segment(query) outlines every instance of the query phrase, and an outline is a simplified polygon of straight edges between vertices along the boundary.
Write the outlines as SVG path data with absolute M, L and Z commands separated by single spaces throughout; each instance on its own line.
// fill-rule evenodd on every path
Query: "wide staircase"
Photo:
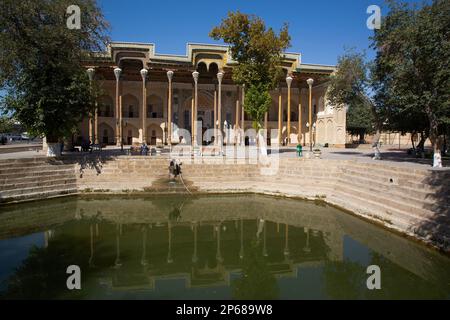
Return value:
M 353 211 L 386 223 L 396 229 L 421 236 L 435 236 L 439 242 L 449 241 L 448 236 L 450 232 L 450 219 L 448 203 L 450 203 L 450 171 L 436 171 L 395 166 L 360 163 L 355 161 L 341 166 L 341 173 L 337 176 L 336 187 L 328 199 L 335 203 Z
M 0 160 L 0 203 L 4 203 L 40 199 L 60 196 L 77 193 L 77 183 L 73 164 L 66 164 L 59 160 L 43 158 L 30 158 L 28 159 L 22 159 Z

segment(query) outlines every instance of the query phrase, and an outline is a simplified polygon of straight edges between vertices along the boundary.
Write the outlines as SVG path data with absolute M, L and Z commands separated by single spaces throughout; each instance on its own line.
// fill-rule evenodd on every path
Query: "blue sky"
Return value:
M 304 63 L 335 64 L 339 55 L 344 51 L 344 47 L 354 47 L 361 50 L 368 49 L 370 43 L 368 38 L 373 32 L 366 27 L 366 21 L 369 16 L 366 12 L 368 6 L 374 4 L 379 5 L 382 9 L 382 14 L 386 11 L 383 0 L 284 0 L 276 1 L 260 0 L 222 1 L 190 0 L 178 1 L 130 0 L 126 1 L 106 0 L 98 0 L 107 19 L 111 25 L 111 38 L 116 41 L 147 42 L 155 43 L 157 53 L 180 54 L 185 55 L 186 42 L 217 43 L 207 36 L 213 26 L 219 24 L 222 18 L 226 17 L 228 11 L 238 10 L 242 12 L 255 14 L 263 18 L 267 25 L 278 30 L 284 22 L 289 23 L 292 40 L 292 46 L 288 51 L 302 53 Z M 373 56 L 368 50 L 368 56 Z

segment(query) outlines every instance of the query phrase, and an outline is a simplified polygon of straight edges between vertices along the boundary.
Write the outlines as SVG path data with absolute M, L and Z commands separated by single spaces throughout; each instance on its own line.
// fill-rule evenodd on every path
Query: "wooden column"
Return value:
M 218 139 L 219 145 L 222 149 L 223 143 L 222 136 L 223 138 L 222 129 L 222 122 L 221 124 L 222 119 L 221 115 L 222 111 L 222 89 L 221 84 L 222 86 L 223 73 L 221 72 L 220 71 L 217 75 L 218 81 L 218 113 L 217 117 L 218 121 L 218 133 L 219 141 Z
M 312 151 L 312 134 L 313 130 L 312 117 L 312 86 L 314 82 L 314 80 L 313 79 L 309 79 L 308 78 L 307 83 L 309 87 L 309 137 L 310 151 Z
M 145 113 L 147 102 L 146 83 L 147 73 L 148 75 L 148 70 L 144 68 L 140 71 L 142 79 L 142 106 L 140 114 L 141 126 L 142 126 L 141 131 L 141 135 L 142 135 L 141 139 L 141 143 L 146 143 L 146 111 Z
M 214 131 L 214 145 L 217 145 L 217 89 L 215 84 L 214 93 L 214 116 L 213 121 L 214 121 L 213 125 Z
M 88 130 L 89 140 L 90 144 L 94 143 L 93 128 L 93 116 L 91 111 L 88 116 Z
M 264 127 L 266 131 L 266 145 L 267 143 L 267 139 L 269 135 L 268 120 L 268 112 L 266 112 L 264 116 Z
M 191 102 L 191 144 L 193 147 L 194 143 L 194 138 L 195 140 L 194 131 L 194 118 L 195 108 L 194 101 L 194 97 L 192 97 Z
M 197 130 L 198 108 L 198 81 L 199 73 L 196 71 L 195 70 L 192 74 L 194 81 L 194 130 L 193 128 L 194 136 L 194 145 L 197 146 L 198 144 Z
M 278 144 L 281 145 L 282 141 L 282 123 L 283 117 L 282 110 L 282 91 L 280 87 L 279 91 L 278 106 Z
M 237 86 L 236 91 L 236 97 L 237 95 L 236 104 L 236 108 L 235 113 L 236 111 L 235 118 L 235 124 L 234 137 L 234 141 L 235 145 L 237 145 L 239 141 L 238 142 L 239 125 L 239 117 L 240 107 L 239 90 L 239 86 Z
M 123 125 L 122 108 L 122 98 L 123 100 L 122 93 L 119 97 L 119 146 L 123 146 Z
M 120 127 L 121 109 L 120 104 L 121 104 L 120 93 L 120 76 L 122 71 L 120 68 L 116 68 L 115 67 L 114 72 L 116 79 L 116 106 L 115 110 L 116 126 L 116 145 L 120 147 L 121 141 L 121 137 L 120 132 L 121 128 Z
M 169 87 L 168 92 L 168 127 L 167 125 L 168 131 L 168 139 L 167 141 L 169 146 L 171 146 L 172 140 L 172 99 L 172 80 L 174 72 L 172 71 L 168 71 L 167 74 Z
M 302 142 L 302 109 L 301 102 L 300 102 L 298 106 L 298 144 L 301 144 Z M 298 100 L 300 101 L 302 100 Z
M 95 143 L 95 135 L 94 130 L 96 130 L 92 127 L 95 127 L 95 116 L 96 108 L 96 104 L 95 102 L 94 110 L 94 114 L 91 112 L 89 112 L 88 121 L 88 131 L 89 139 L 90 143 Z M 95 70 L 93 68 L 89 68 L 87 71 L 89 77 L 90 83 L 90 92 L 92 95 L 92 83 L 94 79 Z
M 95 144 L 99 144 L 98 127 L 98 104 L 99 103 L 95 102 L 95 106 L 94 123 L 94 142 Z
M 245 111 L 244 107 L 245 101 L 245 85 L 242 86 L 242 87 L 241 112 L 241 130 L 242 128 L 241 137 L 241 142 L 245 147 Z
M 289 76 L 289 77 L 286 78 L 286 82 L 288 87 L 288 94 L 287 115 L 287 143 L 289 146 L 290 142 L 291 124 L 291 86 L 293 78 Z

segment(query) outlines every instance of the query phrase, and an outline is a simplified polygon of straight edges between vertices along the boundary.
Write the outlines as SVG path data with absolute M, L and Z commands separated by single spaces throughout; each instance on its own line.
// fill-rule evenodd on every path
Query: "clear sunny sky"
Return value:
M 111 25 L 111 39 L 117 41 L 142 42 L 155 43 L 157 53 L 180 54 L 184 56 L 187 42 L 217 43 L 208 36 L 209 31 L 225 17 L 228 11 L 238 10 L 244 13 L 256 14 L 264 19 L 267 25 L 279 30 L 284 21 L 289 24 L 292 41 L 292 46 L 288 51 L 302 53 L 304 63 L 335 64 L 339 55 L 344 51 L 344 47 L 355 47 L 360 50 L 368 49 L 370 43 L 368 38 L 373 32 L 366 27 L 366 21 L 370 15 L 366 13 L 367 7 L 374 4 L 382 7 L 382 13 L 386 12 L 383 0 L 281 0 L 277 1 L 259 0 L 225 0 L 221 1 L 193 0 L 172 1 L 168 0 L 129 0 L 125 1 L 109 0 L 98 0 L 107 19 Z M 369 58 L 372 53 L 368 51 Z

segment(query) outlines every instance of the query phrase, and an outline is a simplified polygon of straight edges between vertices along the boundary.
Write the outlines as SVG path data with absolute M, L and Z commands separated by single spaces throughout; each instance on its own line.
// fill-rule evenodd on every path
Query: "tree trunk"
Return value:
M 46 144 L 48 145 L 47 152 L 47 157 L 57 157 L 61 156 L 61 143 L 55 143 L 51 142 Z
M 434 129 L 436 130 L 430 128 L 430 139 L 432 143 L 433 149 L 433 167 L 436 168 L 442 168 L 442 157 L 441 153 L 442 143 L 442 137 L 438 135 L 437 129 Z
M 265 136 L 261 131 L 263 130 L 258 130 L 257 136 L 258 154 L 258 155 L 260 154 L 264 157 L 268 156 L 267 155 L 267 145 L 266 147 L 267 141 L 266 143 L 267 139 L 265 138 L 266 134 Z
M 424 149 L 424 145 L 426 140 L 427 140 L 428 136 L 426 133 L 421 132 L 420 134 L 421 136 L 420 140 L 416 147 L 417 151 L 418 149 L 419 151 Z
M 417 133 L 413 131 L 410 136 L 410 138 L 412 145 L 413 152 L 413 156 L 416 156 L 417 154 L 417 150 L 415 144 L 414 139 Z
M 433 167 L 436 168 L 441 168 L 442 166 L 442 158 L 441 154 L 442 140 L 440 136 L 439 135 L 439 125 L 437 119 L 435 115 L 432 111 L 430 106 L 426 106 L 426 108 L 425 108 L 430 124 L 430 130 L 429 135 L 433 148 Z
M 380 118 L 376 110 L 375 102 L 374 104 L 365 94 L 361 93 L 359 95 L 363 100 L 370 108 L 374 117 L 375 123 L 375 127 L 376 133 L 373 140 L 372 147 L 374 151 L 374 155 L 373 160 L 381 160 L 381 153 L 379 149 L 379 143 L 381 136 L 383 122 Z
M 416 147 L 422 158 L 424 158 L 424 145 L 425 143 L 428 138 L 428 134 L 423 132 L 421 132 L 421 139 Z
M 360 129 L 359 136 L 360 136 L 359 139 L 359 144 L 364 144 L 365 140 L 365 131 L 364 129 Z
M 381 160 L 381 153 L 379 149 L 379 141 L 381 137 L 381 131 L 378 127 L 377 129 L 374 138 L 372 146 L 374 153 L 373 161 L 374 160 Z

